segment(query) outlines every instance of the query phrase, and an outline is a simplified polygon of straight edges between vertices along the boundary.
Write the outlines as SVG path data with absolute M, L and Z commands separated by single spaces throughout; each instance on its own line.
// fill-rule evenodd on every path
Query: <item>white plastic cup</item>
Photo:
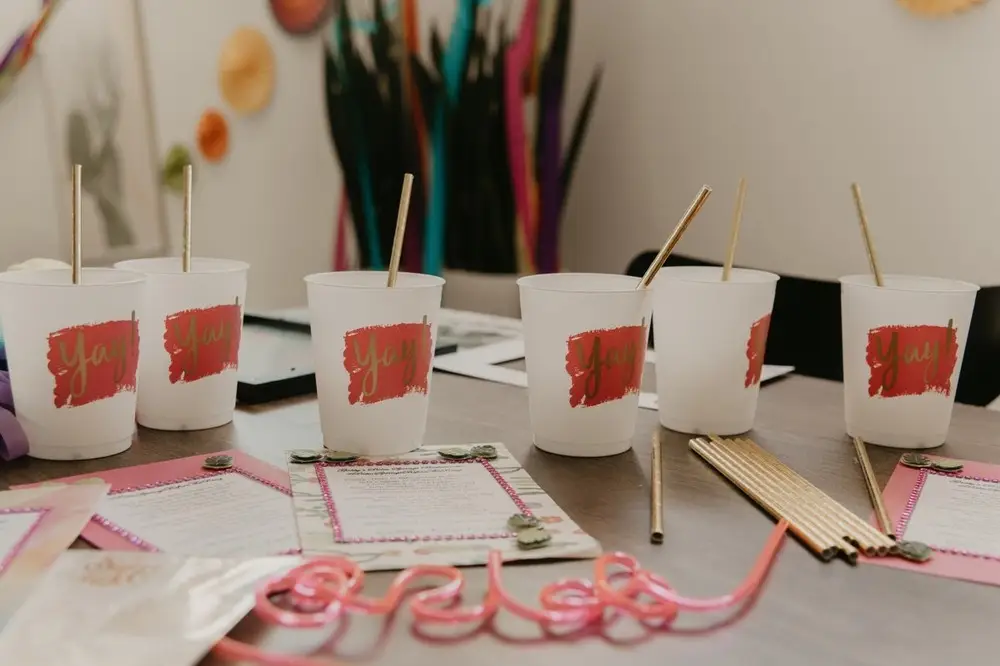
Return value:
M 223 259 L 192 258 L 189 272 L 184 272 L 181 257 L 164 257 L 117 262 L 116 267 L 146 274 L 147 279 L 141 317 L 141 350 L 138 383 L 137 422 L 144 427 L 170 431 L 188 431 L 219 427 L 232 421 L 236 398 L 238 357 L 249 265 L 243 262 Z
M 729 280 L 723 282 L 721 267 L 686 266 L 662 268 L 654 281 L 654 336 L 657 362 L 656 369 L 660 424 L 671 430 L 686 433 L 726 436 L 748 432 L 754 425 L 767 336 L 778 276 L 768 272 L 744 269 L 732 269 Z
M 523 321 L 530 416 L 534 445 L 545 452 L 574 457 L 594 457 L 620 454 L 630 449 L 635 430 L 648 335 L 651 305 L 649 289 L 636 290 L 639 278 L 612 274 L 556 273 L 527 276 L 518 280 Z
M 52 460 L 82 460 L 110 456 L 129 449 L 135 429 L 136 375 L 140 350 L 139 320 L 145 275 L 112 269 L 86 268 L 82 270 L 81 283 L 74 286 L 70 269 L 10 271 L 0 274 L 0 316 L 4 323 L 4 339 L 17 418 L 26 432 L 30 457 Z
M 326 448 L 368 456 L 388 456 L 406 453 L 421 446 L 426 428 L 438 315 L 445 281 L 437 276 L 399 272 L 395 287 L 387 288 L 387 273 L 383 271 L 346 271 L 315 274 L 306 276 L 307 290 L 321 427 Z
M 884 286 L 878 287 L 870 274 L 841 277 L 844 390 L 846 430 L 848 434 L 877 445 L 909 449 L 933 448 L 944 443 L 948 434 L 959 377 L 978 286 L 965 282 L 938 278 L 898 275 L 883 275 Z

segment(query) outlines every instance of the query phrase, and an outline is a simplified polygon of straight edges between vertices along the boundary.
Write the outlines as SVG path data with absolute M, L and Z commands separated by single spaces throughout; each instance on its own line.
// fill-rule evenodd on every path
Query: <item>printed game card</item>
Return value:
M 51 485 L 0 492 L 0 630 L 28 596 L 33 587 L 63 551 L 75 541 L 93 514 L 98 503 L 108 491 L 108 484 L 95 483 L 79 485 Z
M 464 565 L 484 565 L 490 551 L 501 550 L 505 561 L 537 559 L 592 558 L 601 553 L 600 543 L 580 529 L 556 503 L 534 482 L 502 444 L 495 443 L 497 458 L 445 459 L 437 451 L 451 447 L 426 447 L 399 457 L 337 462 L 300 463 L 289 457 L 289 467 L 300 540 L 304 555 L 342 555 L 350 558 L 365 570 L 398 570 L 421 564 Z M 521 550 L 507 524 L 509 517 L 519 513 L 537 518 L 553 538 L 544 548 Z
M 179 666 L 199 663 L 214 644 L 235 626 L 254 605 L 254 587 L 260 580 L 283 573 L 300 562 L 298 557 L 275 557 L 239 560 L 185 557 L 151 553 L 75 550 L 63 554 L 10 621 L 9 630 L 0 635 L 0 663 L 13 665 L 106 666 Z
M 898 539 L 923 542 L 933 549 L 933 557 L 926 563 L 915 563 L 896 558 L 864 558 L 864 562 L 939 576 L 1000 586 L 1000 466 L 962 460 L 962 471 L 948 473 L 928 468 L 916 469 L 898 464 L 883 494 L 886 509 L 895 525 Z
M 299 549 L 287 475 L 279 469 L 238 451 L 226 451 L 212 456 L 203 455 L 67 478 L 61 482 L 77 482 L 83 479 L 99 479 L 111 485 L 111 490 L 98 506 L 96 513 L 82 533 L 82 537 L 98 548 L 110 550 L 129 550 L 208 557 L 258 557 L 297 553 Z M 229 467 L 212 469 L 205 467 L 218 457 L 229 457 Z

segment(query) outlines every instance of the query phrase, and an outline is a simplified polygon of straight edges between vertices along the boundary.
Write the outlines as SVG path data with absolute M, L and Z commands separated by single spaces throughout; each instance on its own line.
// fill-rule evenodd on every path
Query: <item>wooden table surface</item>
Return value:
M 436 631 L 434 640 L 414 637 L 406 611 L 389 624 L 357 616 L 333 650 L 345 662 L 403 665 L 575 665 L 617 664 L 628 658 L 637 664 L 807 665 L 992 663 L 997 620 L 1000 616 L 1000 589 L 872 566 L 850 566 L 839 560 L 823 565 L 794 540 L 787 541 L 757 602 L 742 617 L 682 615 L 671 632 L 646 633 L 630 622 L 618 622 L 604 634 L 572 641 L 542 639 L 534 628 L 503 614 L 493 628 L 463 638 L 460 632 Z M 686 436 L 663 431 L 666 541 L 659 547 L 648 542 L 650 436 L 658 426 L 655 412 L 641 410 L 633 451 L 605 459 L 571 459 L 544 454 L 531 447 L 526 390 L 436 373 L 426 440 L 433 443 L 504 442 L 541 486 L 606 549 L 634 553 L 646 567 L 665 576 L 680 593 L 708 597 L 729 592 L 743 579 L 772 527 L 772 521 L 689 450 Z M 843 429 L 842 388 L 840 384 L 794 376 L 763 387 L 754 438 L 825 491 L 865 517 L 870 511 L 864 484 Z M 300 400 L 238 412 L 231 426 L 187 435 L 142 430 L 136 446 L 114 458 L 83 463 L 54 463 L 22 459 L 3 467 L 2 486 L 234 448 L 280 464 L 284 449 L 317 447 L 321 442 L 315 401 Z M 938 452 L 951 457 L 1000 463 L 1000 413 L 957 405 L 949 443 Z M 543 584 L 565 577 L 591 576 L 590 561 L 505 566 L 505 586 L 522 601 L 534 601 Z M 245 620 L 233 635 L 258 638 L 269 648 L 303 653 L 324 643 L 323 632 L 262 632 L 254 620 Z M 900 452 L 870 447 L 873 464 L 883 486 Z M 485 588 L 484 568 L 466 569 L 468 602 L 478 601 Z M 381 594 L 394 574 L 380 573 L 368 576 L 368 592 Z

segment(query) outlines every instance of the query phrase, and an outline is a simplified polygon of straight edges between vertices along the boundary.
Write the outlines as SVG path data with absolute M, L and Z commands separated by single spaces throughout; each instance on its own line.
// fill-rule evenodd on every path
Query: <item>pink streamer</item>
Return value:
M 459 606 L 466 581 L 457 567 L 437 565 L 416 566 L 399 573 L 382 599 L 361 596 L 365 573 L 353 562 L 341 556 L 311 560 L 262 585 L 257 591 L 255 613 L 266 622 L 289 628 L 314 629 L 331 625 L 350 612 L 371 615 L 393 615 L 403 604 L 412 582 L 429 577 L 444 580 L 438 587 L 413 593 L 407 604 L 416 624 L 456 625 L 488 622 L 502 609 L 540 626 L 546 633 L 560 626 L 580 627 L 607 621 L 609 613 L 629 616 L 652 628 L 667 628 L 680 612 L 714 612 L 730 609 L 750 599 L 761 587 L 787 532 L 788 524 L 783 520 L 775 526 L 746 579 L 732 593 L 708 599 L 690 599 L 675 593 L 665 579 L 642 568 L 635 557 L 622 553 L 606 553 L 595 560 L 594 582 L 584 579 L 559 581 L 545 586 L 540 593 L 540 609 L 521 603 L 506 592 L 501 579 L 502 552 L 490 552 L 487 567 L 488 582 L 486 596 L 478 606 Z M 233 660 L 244 660 L 268 666 L 330 666 L 330 659 L 269 653 L 226 637 L 213 648 L 217 656 Z M 279 596 L 284 598 L 280 608 L 275 601 Z
M 533 177 L 529 172 L 526 150 L 526 132 L 524 124 L 523 97 L 524 77 L 533 57 L 537 17 L 537 0 L 527 0 L 518 37 L 505 53 L 505 112 L 508 140 L 508 153 L 516 209 L 521 222 L 529 263 L 528 270 L 533 271 L 535 261 L 536 239 L 537 232 L 534 211 L 530 196 L 528 179 Z

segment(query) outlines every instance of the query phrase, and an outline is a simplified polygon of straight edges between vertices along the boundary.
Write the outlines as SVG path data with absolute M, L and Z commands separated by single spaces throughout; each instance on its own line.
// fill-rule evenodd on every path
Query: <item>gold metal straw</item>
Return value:
M 705 185 L 691 204 L 682 218 L 643 276 L 636 288 L 637 289 L 647 288 L 652 282 L 656 274 L 660 270 L 693 219 L 697 215 L 712 191 L 709 186 Z
M 696 438 L 690 441 L 691 448 L 774 516 L 787 520 L 804 542 L 825 560 L 840 551 L 852 564 L 857 558 L 857 546 L 870 556 L 888 555 L 894 546 L 893 541 L 824 493 L 775 457 L 748 438 L 723 439 L 710 435 L 710 439 Z
M 193 174 L 193 167 L 189 164 L 184 167 L 184 189 L 183 212 L 183 239 L 182 266 L 183 272 L 189 272 L 191 267 L 192 223 Z
M 867 451 L 864 441 L 858 437 L 853 437 L 854 445 L 873 507 L 882 532 L 891 539 L 896 539 L 894 528 L 886 510 L 881 494 Z M 871 235 L 858 184 L 854 182 L 852 189 L 871 271 L 873 275 L 877 286 L 882 287 L 884 283 L 873 240 Z
M 852 563 L 856 560 L 857 552 L 853 545 L 844 543 L 844 534 L 840 527 L 823 510 L 817 510 L 815 503 L 808 501 L 801 489 L 781 478 L 778 470 L 770 466 L 767 461 L 750 448 L 735 446 L 736 440 L 730 440 L 726 442 L 717 439 L 713 442 L 722 450 L 736 457 L 741 464 L 750 468 L 758 475 L 757 480 L 766 485 L 770 491 L 786 499 L 788 504 L 786 511 L 797 520 L 802 520 L 829 539 Z
M 387 286 L 391 288 L 396 285 L 404 238 L 412 187 L 414 176 L 407 172 L 404 176 L 391 255 L 388 274 Z
M 841 537 L 863 548 L 868 555 L 886 555 L 893 545 L 887 537 L 858 516 L 833 499 L 780 461 L 771 453 L 755 444 L 752 440 L 743 439 L 735 441 L 755 450 L 756 454 L 767 461 L 775 469 L 782 473 L 786 480 L 803 493 L 802 499 L 813 506 L 839 527 Z
M 793 489 L 770 478 L 770 473 L 759 461 L 754 459 L 747 452 L 731 446 L 715 436 L 706 445 L 716 461 L 724 461 L 732 470 L 725 475 L 735 474 L 740 475 L 751 486 L 757 487 L 759 495 L 768 499 L 779 512 L 778 517 L 787 516 L 790 521 L 799 524 L 803 531 L 814 536 L 815 540 L 824 546 L 823 552 L 817 552 L 822 558 L 826 552 L 831 557 L 838 552 L 843 552 L 852 563 L 857 554 L 853 547 L 844 548 L 845 544 L 837 530 L 831 528 L 807 510 Z
M 653 544 L 662 544 L 664 539 L 662 487 L 662 464 L 661 443 L 659 432 L 654 432 L 652 439 L 651 482 L 650 540 Z
M 813 485 L 767 451 L 755 444 L 752 440 L 736 438 L 728 441 L 726 445 L 744 451 L 749 458 L 769 473 L 771 482 L 775 483 L 788 490 L 795 498 L 796 504 L 801 506 L 825 528 L 830 530 L 840 540 L 844 540 L 860 548 L 869 556 L 883 555 L 887 553 L 890 545 L 884 536 Z
M 747 447 L 753 448 L 759 456 L 769 461 L 772 466 L 782 472 L 787 480 L 802 491 L 804 501 L 815 506 L 838 525 L 842 537 L 863 548 L 869 556 L 888 554 L 894 543 L 864 520 L 835 500 L 776 458 L 773 454 L 759 446 L 749 439 L 737 440 Z
M 896 538 L 895 532 L 882 498 L 880 489 L 870 461 L 864 441 L 859 437 L 854 436 L 853 440 L 860 465 L 862 469 L 868 491 L 881 531 L 892 539 Z
M 727 255 L 723 268 L 722 281 L 728 281 L 730 277 L 736 250 L 747 187 L 745 178 L 741 177 L 739 182 L 736 201 Z
M 852 186 L 852 191 L 855 202 L 871 270 L 874 276 L 877 286 L 884 286 L 882 274 L 878 264 L 877 257 L 873 241 L 870 232 L 861 196 L 859 185 L 855 182 Z
M 811 526 L 805 525 L 800 521 L 790 519 L 781 503 L 777 501 L 770 493 L 764 492 L 764 486 L 753 481 L 740 466 L 735 465 L 724 456 L 720 456 L 714 448 L 714 443 L 707 439 L 695 438 L 688 443 L 692 449 L 775 518 L 788 520 L 790 531 L 794 534 L 823 559 L 829 561 L 838 551 L 838 544 L 818 533 Z
M 82 276 L 82 167 L 79 163 L 72 167 L 72 230 L 71 271 L 73 284 L 80 284 Z

